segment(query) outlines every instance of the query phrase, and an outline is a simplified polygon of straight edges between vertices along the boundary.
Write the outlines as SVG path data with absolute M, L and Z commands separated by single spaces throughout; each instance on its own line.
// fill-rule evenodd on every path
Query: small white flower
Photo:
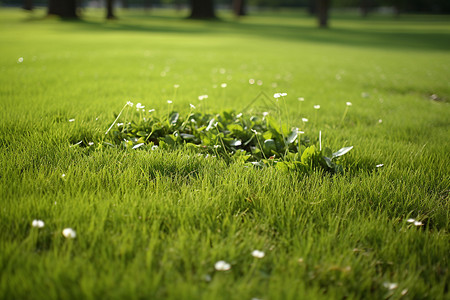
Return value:
M 310 121 L 306 118 L 302 118 L 302 122 L 307 122 Z
M 242 113 L 238 113 L 240 114 L 236 115 L 236 118 L 241 118 L 242 117 Z
M 226 88 L 227 87 L 227 83 L 222 83 L 221 86 L 222 88 Z
M 89 147 L 90 146 L 94 145 L 94 142 L 88 142 Z
M 408 221 L 406 222 L 410 223 L 414 223 L 416 220 L 412 218 L 410 218 L 406 220 Z
M 318 109 L 316 110 L 320 109 L 320 105 L 314 105 L 314 109 Z
M 151 147 L 151 151 L 152 149 L 153 151 L 158 149 L 158 145 L 154 145 Z
M 179 84 L 175 84 L 174 87 L 176 89 L 180 87 L 180 85 Z
M 252 251 L 251 255 L 256 258 L 262 258 L 266 255 L 265 254 L 263 251 L 257 250 L 253 250 L 255 251 Z
M 63 173 L 61 176 L 63 178 L 65 178 L 66 174 Z
M 404 289 L 401 291 L 401 295 L 404 296 L 408 293 L 408 289 Z
M 46 225 L 45 224 L 42 220 L 33 220 L 32 223 L 32 227 L 38 228 L 42 228 Z
M 255 79 L 249 79 L 249 84 L 253 85 L 255 83 Z
M 148 112 L 150 113 L 155 111 L 155 109 L 150 109 Z
M 76 232 L 71 228 L 65 228 L 62 232 L 63 236 L 69 239 L 74 239 L 76 236 Z
M 133 107 L 134 104 L 130 101 L 127 101 L 126 105 L 131 106 L 129 107 Z
M 172 104 L 172 101 L 171 100 L 167 100 L 168 105 L 169 104 Z
M 423 226 L 424 224 L 420 221 L 414 221 L 414 225 L 417 226 Z
M 136 105 L 136 109 L 142 109 L 146 107 L 141 104 L 142 103 L 137 103 Z
M 379 168 L 384 166 L 384 164 L 377 164 L 376 167 Z
M 383 122 L 381 118 L 380 120 L 379 118 L 378 123 L 382 123 Z
M 214 145 L 213 147 L 216 149 L 217 149 L 221 146 L 219 145 Z
M 304 134 L 304 132 L 302 131 L 298 131 L 298 134 Z
M 280 93 L 276 93 L 272 96 L 275 98 L 280 98 L 281 96 L 281 94 Z
M 17 61 L 18 63 L 22 63 L 23 61 L 23 57 L 19 57 Z
M 190 104 L 190 107 L 193 109 L 197 108 L 192 104 Z
M 214 266 L 217 271 L 227 271 L 231 269 L 231 265 L 228 263 L 222 260 L 221 261 L 217 261 Z
M 76 121 L 74 120 L 76 119 L 70 119 L 67 121 L 72 122 Z
M 199 97 L 198 95 L 198 100 L 200 100 L 200 101 L 208 98 L 208 95 L 200 95 Z
M 304 100 L 304 98 L 303 97 L 299 97 L 298 100 L 298 101 L 303 102 Z
M 283 97 L 287 96 L 287 93 L 281 93 L 279 94 Z
M 352 106 L 352 103 L 350 102 L 346 102 L 347 107 L 348 106 Z
M 398 286 L 398 284 L 397 283 L 385 282 L 384 281 L 383 286 L 389 290 L 393 290 L 397 288 Z
M 261 113 L 263 114 L 263 117 L 265 117 L 270 113 L 266 112 Z
M 258 80 L 257 83 L 258 86 L 262 86 L 263 82 L 262 80 Z
M 254 134 L 258 134 L 258 132 L 256 130 L 252 129 L 251 130 Z

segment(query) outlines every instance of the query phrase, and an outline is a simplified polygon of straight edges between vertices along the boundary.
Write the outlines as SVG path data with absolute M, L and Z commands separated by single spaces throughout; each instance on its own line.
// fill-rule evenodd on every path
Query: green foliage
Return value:
M 282 124 L 266 113 L 253 115 L 226 111 L 216 114 L 197 112 L 192 108 L 185 118 L 181 113 L 174 111 L 161 118 L 156 117 L 152 112 L 141 111 L 139 102 L 135 113 L 132 103 L 128 101 L 107 132 L 107 138 L 96 147 L 101 149 L 103 145 L 133 150 L 138 149 L 152 151 L 158 148 L 165 150 L 172 150 L 182 146 L 202 154 L 217 156 L 222 158 L 229 162 L 241 161 L 260 167 L 275 166 L 280 169 L 298 170 L 304 172 L 309 172 L 320 169 L 332 172 L 343 172 L 343 167 L 337 163 L 337 159 L 349 151 L 354 147 L 345 147 L 333 154 L 329 148 L 320 149 L 309 145 L 309 138 L 295 127 L 288 130 L 286 124 Z M 125 108 L 125 115 L 132 117 L 121 122 L 119 118 Z

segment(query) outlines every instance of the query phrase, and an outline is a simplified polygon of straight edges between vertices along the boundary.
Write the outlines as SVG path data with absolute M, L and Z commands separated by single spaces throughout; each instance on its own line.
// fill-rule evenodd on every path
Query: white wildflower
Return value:
M 180 85 L 179 84 L 175 84 L 174 87 L 176 89 L 180 87 Z
M 72 122 L 76 121 L 74 120 L 76 119 L 70 119 L 67 121 Z
M 167 100 L 168 105 L 169 104 L 170 104 L 174 103 L 170 100 Z
M 253 250 L 255 251 L 252 251 L 251 255 L 256 258 L 262 258 L 266 255 L 265 254 L 263 251 L 257 250 Z
M 385 282 L 384 281 L 383 286 L 389 290 L 393 290 L 397 288 L 398 286 L 398 284 L 397 283 Z
M 76 236 L 76 232 L 71 228 L 65 228 L 62 232 L 63 236 L 69 239 L 74 239 Z
M 136 109 L 142 109 L 146 107 L 140 103 L 137 103 L 136 105 Z
M 320 109 L 320 105 L 314 105 L 314 109 L 318 109 L 316 110 Z
M 226 88 L 227 87 L 227 83 L 222 83 L 221 86 L 222 88 Z
M 352 103 L 350 102 L 346 102 L 347 107 L 348 106 L 352 106 Z
M 155 109 L 150 109 L 148 112 L 150 113 L 155 111 Z
M 190 104 L 190 107 L 193 109 L 197 108 L 192 104 Z
M 384 164 L 377 164 L 376 167 L 379 168 L 384 166 Z
M 217 261 L 214 266 L 217 271 L 227 271 L 231 269 L 231 265 L 228 263 L 222 260 L 221 261 Z
M 306 118 L 302 118 L 302 122 L 307 122 L 310 121 Z
M 263 82 L 262 80 L 258 80 L 257 83 L 258 86 L 262 86 Z
M 298 101 L 303 102 L 304 100 L 304 98 L 303 97 L 299 97 L 298 100 Z
M 127 101 L 126 105 L 131 106 L 129 107 L 133 107 L 134 104 L 130 101 Z
M 18 63 L 22 63 L 23 61 L 23 57 L 19 57 L 17 61 Z
M 253 85 L 255 83 L 255 79 L 249 79 L 249 84 Z
M 42 220 L 33 220 L 32 223 L 32 227 L 38 228 L 42 228 L 46 225 L 45 224 Z

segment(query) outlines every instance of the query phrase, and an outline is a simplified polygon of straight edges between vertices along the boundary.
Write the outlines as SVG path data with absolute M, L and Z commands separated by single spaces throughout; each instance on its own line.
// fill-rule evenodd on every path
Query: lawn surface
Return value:
M 203 22 L 184 19 L 184 11 L 119 12 L 119 21 L 104 22 L 103 11 L 87 10 L 80 22 L 44 18 L 44 9 L 30 14 L 18 10 L 2 8 L 0 16 L 0 299 L 439 299 L 449 298 L 450 82 L 450 18 L 439 16 L 373 16 L 367 19 L 343 15 L 333 16 L 330 30 L 317 30 L 315 21 L 302 12 L 257 13 L 238 21 L 224 14 L 221 21 Z M 197 156 L 185 150 L 171 152 L 110 149 L 90 151 L 72 144 L 83 138 L 99 141 L 126 101 L 139 102 L 160 115 L 166 113 L 168 98 L 176 110 L 188 112 L 190 103 L 203 111 L 241 110 L 261 92 L 271 96 L 276 92 L 287 92 L 285 121 L 302 128 L 316 146 L 320 130 L 323 144 L 335 150 L 350 145 L 355 147 L 343 160 L 346 174 L 333 176 L 319 172 L 308 175 L 269 168 L 259 169 Z M 257 100 L 247 113 L 274 111 L 270 104 Z M 67 226 L 77 231 L 76 239 L 65 239 L 61 232 Z M 215 271 L 214 264 L 222 259 L 231 265 L 228 271 Z M 34 218 L 45 221 L 44 229 L 30 226 Z M 250 255 L 255 248 L 266 253 L 262 259 Z M 347 100 L 353 103 L 342 123 Z M 409 218 L 422 222 L 422 227 L 406 222 Z M 199 102 L 198 96 L 207 94 L 208 98 Z

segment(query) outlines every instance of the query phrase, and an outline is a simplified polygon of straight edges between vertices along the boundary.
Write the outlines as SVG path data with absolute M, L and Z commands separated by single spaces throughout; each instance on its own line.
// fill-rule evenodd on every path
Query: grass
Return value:
M 224 14 L 221 21 L 206 23 L 183 19 L 183 14 L 155 10 L 149 14 L 138 11 L 119 12 L 119 21 L 105 22 L 101 11 L 87 10 L 82 21 L 64 21 L 43 18 L 46 12 L 39 10 L 31 15 L 15 9 L 1 9 L 0 14 L 0 166 L 2 171 L 0 179 L 0 299 L 253 299 L 448 299 L 450 153 L 449 130 L 450 34 L 448 17 L 404 16 L 398 19 L 376 15 L 364 20 L 347 15 L 333 17 L 330 30 L 315 29 L 315 21 L 301 12 L 259 13 L 238 21 Z M 318 172 L 308 175 L 268 168 L 262 170 L 193 155 L 187 151 L 129 151 L 114 149 L 90 152 L 69 145 L 83 137 L 102 136 L 126 101 L 140 102 L 161 115 L 167 111 L 166 99 L 172 99 L 174 108 L 187 114 L 190 102 L 205 111 L 241 110 L 261 91 L 268 93 L 287 92 L 288 120 L 308 132 L 316 145 L 320 129 L 324 145 L 333 149 L 353 145 L 354 149 L 342 160 L 348 171 L 343 175 L 332 176 Z M 231 264 L 230 271 L 214 271 L 214 264 L 221 259 Z M 60 232 L 70 226 L 78 234 L 74 240 L 65 239 Z M 261 112 L 271 108 L 258 101 L 252 111 Z M 44 229 L 30 226 L 34 218 L 45 221 Z M 250 256 L 255 248 L 266 253 L 261 259 Z M 415 226 L 407 222 L 408 217 L 420 220 L 425 226 Z M 341 123 L 347 100 L 353 103 Z M 249 84 L 249 79 L 261 80 L 263 85 Z M 209 98 L 200 102 L 197 96 L 206 94 Z M 180 84 L 175 98 L 173 84 Z M 300 118 L 310 119 L 304 126 Z

